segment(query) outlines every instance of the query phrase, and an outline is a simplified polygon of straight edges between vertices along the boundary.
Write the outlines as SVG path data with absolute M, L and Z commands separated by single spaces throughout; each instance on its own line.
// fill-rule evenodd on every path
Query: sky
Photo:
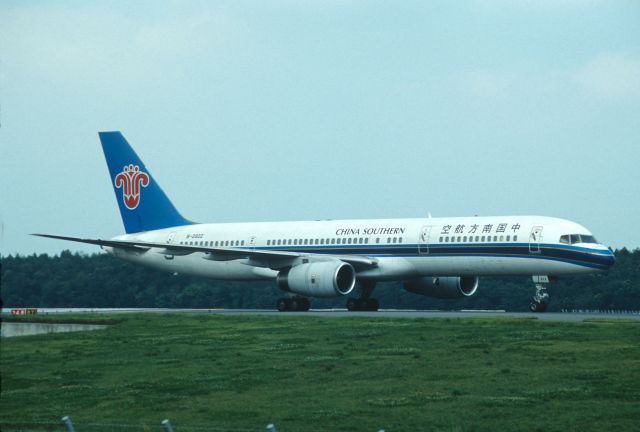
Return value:
M 326 0 L 281 1 L 5 1 L 0 2 L 0 254 L 60 253 L 63 249 L 97 253 L 97 247 L 32 237 L 35 232 L 107 239 L 124 231 L 96 132 L 121 130 L 184 217 L 200 222 L 225 222 L 486 215 L 544 215 L 570 219 L 588 227 L 601 242 L 615 248 L 640 248 L 640 1 L 557 0 L 393 1 Z

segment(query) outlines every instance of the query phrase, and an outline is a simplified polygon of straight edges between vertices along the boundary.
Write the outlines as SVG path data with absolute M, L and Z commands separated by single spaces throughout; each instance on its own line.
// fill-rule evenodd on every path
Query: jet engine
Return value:
M 349 264 L 341 261 L 336 260 L 332 261 L 323 261 L 297 265 L 280 271 L 277 277 L 277 281 L 279 288 L 285 291 L 294 293 L 305 296 L 320 297 L 335 297 L 349 294 L 354 288 L 356 280 L 355 269 Z
M 405 290 L 417 294 L 442 299 L 448 299 L 466 297 L 473 295 L 477 289 L 479 280 L 477 276 L 463 276 L 461 277 L 424 277 L 408 281 L 404 283 Z

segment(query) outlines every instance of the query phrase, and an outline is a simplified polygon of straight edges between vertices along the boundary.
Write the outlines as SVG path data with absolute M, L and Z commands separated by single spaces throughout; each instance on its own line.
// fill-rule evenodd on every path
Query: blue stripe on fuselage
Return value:
M 347 255 L 359 255 L 383 257 L 413 257 L 417 256 L 428 257 L 454 256 L 459 257 L 487 256 L 509 258 L 524 258 L 541 259 L 565 262 L 586 267 L 603 270 L 609 268 L 614 262 L 613 254 L 608 251 L 568 245 L 554 244 L 539 244 L 539 250 L 536 244 L 531 246 L 537 252 L 530 252 L 530 243 L 517 243 L 440 244 L 425 245 L 409 244 L 381 244 L 373 245 L 369 244 L 355 245 L 317 245 L 261 247 L 255 249 L 268 250 L 275 250 L 308 253 Z

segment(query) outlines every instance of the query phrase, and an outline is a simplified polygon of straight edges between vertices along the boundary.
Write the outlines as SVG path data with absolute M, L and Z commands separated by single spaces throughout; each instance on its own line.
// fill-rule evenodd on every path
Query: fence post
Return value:
M 170 421 L 167 419 L 166 419 L 162 421 L 161 424 L 165 432 L 173 432 L 173 430 Z
M 277 432 L 274 424 L 268 424 L 266 427 L 266 431 L 269 432 Z
M 65 416 L 61 419 L 65 426 L 67 430 L 67 432 L 75 432 L 74 427 L 71 420 L 69 416 Z

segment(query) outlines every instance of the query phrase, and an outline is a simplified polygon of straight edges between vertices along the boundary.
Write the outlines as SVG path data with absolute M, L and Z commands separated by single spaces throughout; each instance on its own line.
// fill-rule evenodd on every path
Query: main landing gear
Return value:
M 291 311 L 307 312 L 310 308 L 310 302 L 308 298 L 302 297 L 291 297 L 289 298 L 282 298 L 278 299 L 277 304 L 277 308 L 280 312 Z
M 546 284 L 548 284 L 549 280 L 548 276 L 533 276 L 532 278 L 536 288 L 536 292 L 532 299 L 532 303 L 530 305 L 530 310 L 533 312 L 545 312 L 548 306 L 550 298 L 547 292 Z
M 349 298 L 346 305 L 349 311 L 378 311 L 379 307 L 379 303 L 377 299 L 370 297 L 375 287 L 375 282 L 369 281 L 364 281 L 360 283 L 361 287 L 361 296 L 358 298 Z

